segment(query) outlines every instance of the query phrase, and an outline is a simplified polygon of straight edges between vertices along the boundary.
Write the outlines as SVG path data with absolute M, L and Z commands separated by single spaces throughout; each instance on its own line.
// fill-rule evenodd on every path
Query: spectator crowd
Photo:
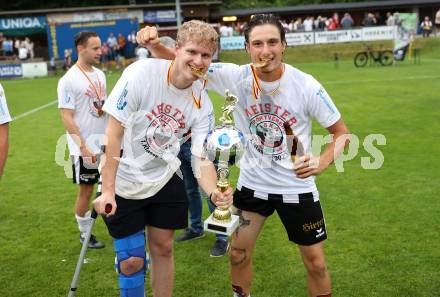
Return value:
M 361 22 L 356 23 L 349 12 L 344 13 L 341 19 L 339 14 L 335 12 L 331 17 L 321 16 L 307 16 L 303 18 L 300 17 L 289 20 L 281 20 L 286 33 L 295 32 L 329 31 L 340 29 L 348 29 L 361 26 L 367 27 L 378 26 L 393 26 L 399 24 L 399 12 L 387 12 L 386 15 L 382 15 L 378 12 L 374 13 L 370 12 L 366 12 Z M 226 37 L 243 35 L 244 29 L 248 24 L 245 22 L 236 22 L 238 23 L 227 24 L 225 23 L 220 26 L 219 31 L 221 37 Z M 434 27 L 432 22 L 428 16 L 424 16 L 423 21 L 419 24 L 417 32 L 425 37 L 429 37 L 432 32 L 433 34 Z M 440 35 L 440 9 L 436 12 L 435 20 L 436 34 Z
M 21 38 L 13 38 L 6 36 L 5 37 L 1 31 L 0 34 L 0 56 L 6 59 L 12 59 L 10 60 L 18 59 L 24 61 L 30 59 L 34 59 L 34 42 L 31 41 L 29 37 Z

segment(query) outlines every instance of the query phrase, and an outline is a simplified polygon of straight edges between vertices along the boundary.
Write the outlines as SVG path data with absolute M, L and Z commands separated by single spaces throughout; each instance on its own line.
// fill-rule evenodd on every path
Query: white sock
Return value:
M 90 210 L 85 213 L 84 217 L 78 216 L 76 213 L 75 215 L 78 225 L 79 230 L 82 235 L 83 235 L 88 231 L 91 221 L 91 212 Z
M 234 292 L 233 297 L 241 297 L 241 295 L 237 294 L 239 293 Z M 251 297 L 250 293 L 247 297 Z

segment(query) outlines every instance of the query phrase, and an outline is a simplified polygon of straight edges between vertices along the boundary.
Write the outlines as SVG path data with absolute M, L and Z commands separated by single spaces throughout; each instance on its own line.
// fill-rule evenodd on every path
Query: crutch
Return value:
M 94 208 L 92 209 L 90 226 L 86 233 L 79 257 L 77 263 L 73 278 L 70 286 L 70 290 L 68 294 L 68 297 L 73 297 L 75 294 L 77 288 L 77 284 L 82 266 L 86 253 L 88 245 L 91 235 L 93 227 L 94 224 L 97 217 L 97 213 Z M 106 213 L 110 213 L 112 209 L 112 205 L 108 203 L 105 207 L 105 211 Z

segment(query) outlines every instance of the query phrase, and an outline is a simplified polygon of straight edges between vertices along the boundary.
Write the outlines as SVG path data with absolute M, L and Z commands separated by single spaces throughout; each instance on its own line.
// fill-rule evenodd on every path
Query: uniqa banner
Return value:
M 24 35 L 42 32 L 44 32 L 46 28 L 46 16 L 30 16 L 28 17 L 22 17 L 4 18 L 0 18 L 0 32 L 3 32 L 9 35 Z

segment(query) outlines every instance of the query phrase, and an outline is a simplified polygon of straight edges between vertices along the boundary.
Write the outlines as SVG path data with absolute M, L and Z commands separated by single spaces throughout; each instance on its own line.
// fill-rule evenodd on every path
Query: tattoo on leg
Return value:
M 240 264 L 244 263 L 247 258 L 246 251 L 246 249 L 242 249 L 233 247 L 231 247 L 231 253 L 234 252 L 235 252 L 239 255 L 238 260 L 233 260 L 231 256 L 231 258 L 230 263 L 231 261 L 231 265 L 236 266 L 240 265 Z
M 237 237 L 238 235 L 240 227 L 241 228 L 243 228 L 250 225 L 251 221 L 250 219 L 245 219 L 243 216 L 243 211 L 239 209 L 238 209 L 236 213 L 239 217 L 239 226 L 236 230 L 235 233 Z
M 247 297 L 248 295 L 243 291 L 242 287 L 235 285 L 232 284 L 232 289 L 234 293 L 234 297 L 236 296 L 239 297 Z

